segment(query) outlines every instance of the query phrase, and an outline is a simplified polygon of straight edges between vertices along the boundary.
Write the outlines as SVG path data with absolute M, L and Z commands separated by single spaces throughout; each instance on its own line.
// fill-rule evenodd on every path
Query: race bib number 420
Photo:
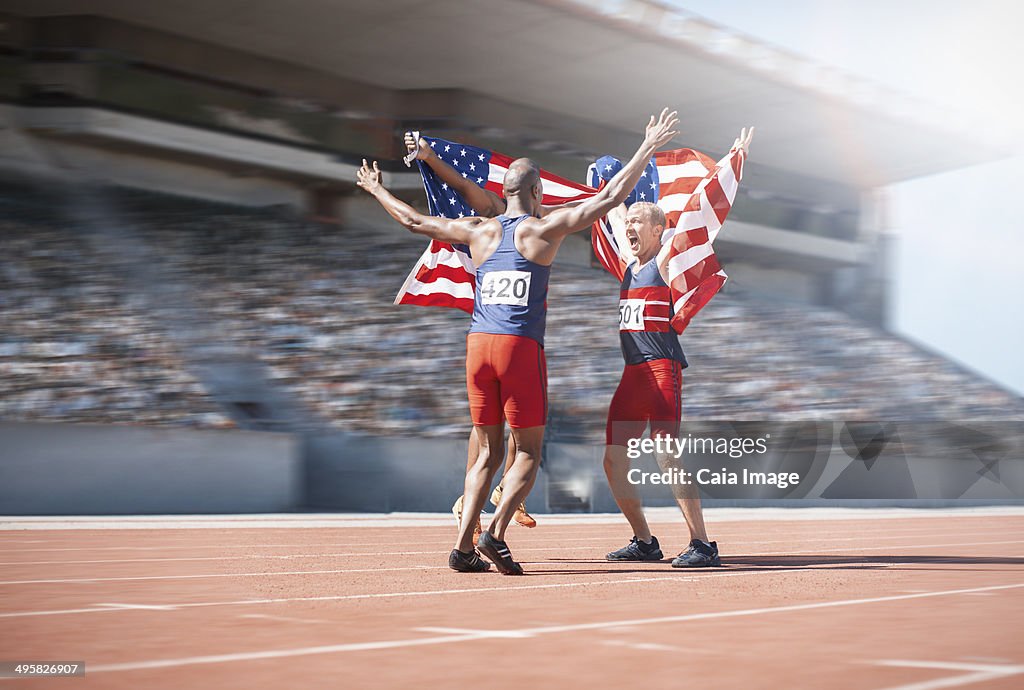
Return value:
M 644 313 L 645 299 L 620 299 L 619 306 L 619 331 L 644 331 Z
M 492 271 L 484 274 L 482 284 L 479 288 L 483 304 L 500 304 L 526 306 L 528 302 L 532 275 L 528 272 L 522 271 Z

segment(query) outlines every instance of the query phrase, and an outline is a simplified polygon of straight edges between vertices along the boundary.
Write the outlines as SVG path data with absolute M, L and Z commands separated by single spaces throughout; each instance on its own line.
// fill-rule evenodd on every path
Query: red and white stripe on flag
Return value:
M 730 210 L 742 175 L 745 152 L 733 149 L 719 163 L 702 153 L 689 148 L 655 153 L 659 182 L 659 206 L 665 211 L 667 223 L 658 262 L 668 277 L 674 312 L 671 325 L 680 334 L 690 321 L 720 289 L 727 278 L 714 253 L 712 245 Z M 595 255 L 602 266 L 621 281 L 626 267 L 633 260 L 625 243 L 616 239 L 616 222 L 611 214 L 593 225 L 592 242 Z
M 421 256 L 401 287 L 393 303 L 421 306 L 434 306 L 456 308 L 472 314 L 474 307 L 475 270 L 468 254 L 455 248 L 451 244 L 431 240 L 427 248 Z
M 624 277 L 626 268 L 631 258 L 625 250 L 626 243 L 616 238 L 614 222 L 606 215 L 594 223 L 592 227 L 591 238 L 592 247 L 596 258 L 601 265 L 621 282 Z M 602 182 L 602 187 L 606 184 Z
M 560 205 L 569 202 L 589 198 L 595 194 L 596 190 L 586 185 L 571 181 L 541 169 L 542 189 L 543 193 L 542 204 L 550 206 Z M 509 166 L 515 159 L 500 153 L 492 152 L 487 180 L 484 187 L 494 193 L 503 197 L 503 180 Z
M 728 277 L 718 262 L 712 246 L 732 206 L 742 175 L 745 151 L 733 149 L 716 165 L 705 155 L 695 151 L 684 149 L 656 154 L 661 187 L 659 203 L 666 212 L 668 230 L 663 237 L 663 246 L 657 260 L 667 275 L 675 313 L 671 324 L 678 333 L 682 333 L 692 319 L 723 286 Z M 698 177 L 701 168 L 705 173 Z

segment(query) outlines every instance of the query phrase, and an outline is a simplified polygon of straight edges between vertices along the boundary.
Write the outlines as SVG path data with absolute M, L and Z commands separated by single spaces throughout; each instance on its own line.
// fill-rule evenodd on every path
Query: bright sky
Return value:
M 1024 133 L 1024 111 L 1024 3 L 1005 0 L 787 0 L 783 2 L 756 2 L 749 0 L 671 0 L 672 4 L 731 28 L 849 72 L 938 103 L 957 106 Z
M 965 0 L 788 0 L 784 2 L 677 0 L 671 3 L 723 25 L 813 59 L 919 97 L 974 112 L 976 125 L 990 132 L 1004 132 L 1008 151 L 1024 151 L 1024 2 Z M 890 188 L 893 229 L 898 237 L 895 289 L 891 299 L 891 324 L 896 330 L 1024 395 L 1024 216 L 1020 190 L 1024 154 L 998 162 L 911 181 Z M 751 152 L 756 157 L 756 137 Z
M 893 223 L 900 237 L 895 259 L 895 284 L 889 307 L 895 329 L 940 351 L 1024 395 L 1024 267 L 1024 213 L 1021 208 L 1018 184 L 1024 157 L 1019 156 L 994 163 L 910 181 L 892 187 Z

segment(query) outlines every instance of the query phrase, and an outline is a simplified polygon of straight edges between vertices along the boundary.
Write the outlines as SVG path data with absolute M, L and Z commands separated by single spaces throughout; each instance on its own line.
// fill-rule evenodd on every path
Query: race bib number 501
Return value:
M 492 271 L 484 274 L 482 284 L 479 288 L 483 304 L 502 304 L 522 306 L 526 306 L 528 302 L 532 275 L 528 272 L 522 271 Z
M 645 323 L 644 316 L 645 299 L 620 299 L 619 306 L 619 331 L 643 331 Z

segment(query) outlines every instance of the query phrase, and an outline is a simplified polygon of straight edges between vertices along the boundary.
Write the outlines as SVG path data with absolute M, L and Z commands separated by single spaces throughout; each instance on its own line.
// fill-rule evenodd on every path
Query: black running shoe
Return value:
M 499 571 L 506 575 L 523 575 L 523 568 L 511 558 L 511 554 L 506 543 L 495 538 L 487 531 L 483 531 L 480 537 L 477 547 L 481 554 L 493 562 Z
M 470 572 L 475 573 L 488 571 L 491 567 L 488 563 L 480 558 L 475 550 L 468 553 L 464 553 L 454 548 L 449 557 L 448 563 L 450 568 L 459 572 Z
M 721 565 L 717 544 L 714 540 L 709 544 L 697 539 L 693 539 L 690 543 L 688 549 L 681 553 L 672 561 L 671 565 L 676 568 L 699 567 L 716 567 Z
M 610 553 L 606 554 L 606 560 L 611 561 L 658 561 L 663 560 L 664 556 L 661 550 L 657 538 L 652 536 L 650 544 L 646 544 L 634 536 L 626 546 Z

